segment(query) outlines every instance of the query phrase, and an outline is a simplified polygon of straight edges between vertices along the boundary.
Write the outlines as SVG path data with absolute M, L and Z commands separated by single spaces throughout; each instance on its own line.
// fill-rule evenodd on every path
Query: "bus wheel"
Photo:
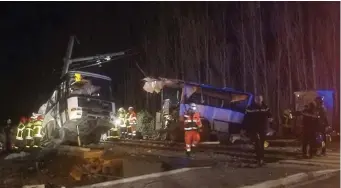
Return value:
M 228 133 L 219 132 L 218 134 L 217 132 L 218 141 L 219 139 L 220 144 L 224 144 L 225 145 L 230 144 L 230 134 Z

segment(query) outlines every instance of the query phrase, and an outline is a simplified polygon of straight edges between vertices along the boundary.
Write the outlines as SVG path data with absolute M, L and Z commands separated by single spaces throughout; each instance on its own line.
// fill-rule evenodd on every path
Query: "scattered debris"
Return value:
M 78 163 L 73 166 L 71 172 L 70 171 L 70 176 L 77 181 L 83 180 L 82 179 L 82 177 L 87 176 L 108 176 L 117 178 L 122 176 L 121 171 L 122 173 L 123 165 L 123 160 L 121 159 L 116 159 L 106 160 L 102 158 L 103 156 L 103 151 L 84 151 L 78 153 L 83 153 L 76 156 L 80 156 L 83 158 Z
M 45 185 L 43 184 L 39 185 L 24 185 L 23 188 L 45 188 Z
M 31 154 L 21 151 L 20 153 L 14 153 L 10 154 L 4 158 L 6 159 L 4 160 L 9 160 L 17 158 L 22 158 Z

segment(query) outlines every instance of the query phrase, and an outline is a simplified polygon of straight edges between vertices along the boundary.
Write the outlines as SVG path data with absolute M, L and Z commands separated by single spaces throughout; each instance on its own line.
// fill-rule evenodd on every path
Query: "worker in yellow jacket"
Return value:
M 30 148 L 32 146 L 33 142 L 33 124 L 35 120 L 31 118 L 29 118 L 25 126 L 24 132 L 25 136 L 25 146 L 26 148 Z
M 20 121 L 18 127 L 17 125 L 16 141 L 15 145 L 15 149 L 19 149 L 18 148 L 23 146 L 24 139 L 24 135 L 25 125 L 27 121 L 27 118 L 23 116 L 23 117 L 20 118 Z
M 33 124 L 33 147 L 35 147 L 36 148 L 41 146 L 41 144 L 42 134 L 41 134 L 43 118 L 42 115 L 40 115 L 34 114 L 35 118 Z

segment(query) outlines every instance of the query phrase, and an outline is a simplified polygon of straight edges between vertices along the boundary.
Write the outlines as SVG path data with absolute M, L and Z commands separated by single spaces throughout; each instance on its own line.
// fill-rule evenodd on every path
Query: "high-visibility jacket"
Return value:
M 42 120 L 37 120 L 33 122 L 33 136 L 36 138 L 40 138 L 42 137 L 41 133 L 42 125 Z
M 25 124 L 22 122 L 20 122 L 17 128 L 17 132 L 16 137 L 17 140 L 23 140 L 23 133 L 25 128 Z
M 33 138 L 32 134 L 33 136 L 33 128 L 32 130 L 33 126 L 33 122 L 35 122 L 31 120 L 29 121 L 28 121 L 25 127 L 26 135 L 25 139 L 28 140 L 32 140 Z
M 119 118 L 121 122 L 119 126 L 123 128 L 126 127 L 126 117 L 125 113 L 121 113 L 118 115 L 118 119 Z
M 135 112 L 131 112 L 131 114 L 130 112 L 128 118 L 129 126 L 137 125 L 137 120 L 136 113 Z
M 185 118 L 184 123 L 184 130 L 187 131 L 196 130 L 202 127 L 201 119 L 200 118 L 200 114 L 197 112 L 193 113 L 195 114 L 185 114 L 184 117 Z

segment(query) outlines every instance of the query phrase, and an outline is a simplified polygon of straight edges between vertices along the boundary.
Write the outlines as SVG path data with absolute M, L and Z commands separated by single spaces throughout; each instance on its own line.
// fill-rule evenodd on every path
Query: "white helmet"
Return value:
M 197 107 L 195 103 L 190 103 L 190 108 L 192 111 L 196 111 L 197 109 Z
M 129 110 L 134 110 L 134 108 L 133 107 L 129 107 L 128 110 L 131 111 Z

